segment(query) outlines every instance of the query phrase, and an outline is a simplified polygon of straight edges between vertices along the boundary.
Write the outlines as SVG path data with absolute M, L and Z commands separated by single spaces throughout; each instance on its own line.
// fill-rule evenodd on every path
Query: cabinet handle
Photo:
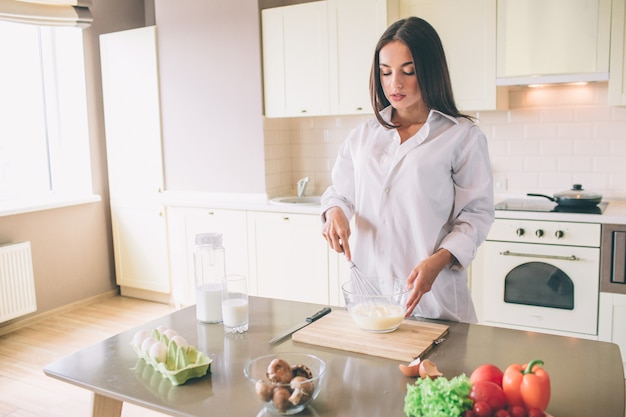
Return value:
M 216 214 L 215 213 L 214 211 L 209 211 L 208 214 L 212 216 Z
M 299 112 L 303 113 L 307 113 L 307 111 L 308 110 L 304 109 Z
M 364 109 L 361 107 L 357 107 L 356 109 L 357 111 L 361 111 Z
M 291 219 L 288 217 L 283 217 L 283 220 L 289 221 Z

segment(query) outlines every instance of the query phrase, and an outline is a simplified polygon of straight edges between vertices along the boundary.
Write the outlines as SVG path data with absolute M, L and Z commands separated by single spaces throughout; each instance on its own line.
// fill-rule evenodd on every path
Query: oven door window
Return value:
M 517 266 L 508 273 L 505 278 L 504 289 L 504 301 L 508 303 L 570 310 L 574 310 L 574 284 L 567 274 L 553 265 L 542 262 L 528 262 Z

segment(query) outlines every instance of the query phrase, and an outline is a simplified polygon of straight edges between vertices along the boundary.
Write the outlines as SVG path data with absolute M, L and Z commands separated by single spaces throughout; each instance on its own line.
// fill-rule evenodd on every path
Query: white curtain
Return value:
M 71 26 L 84 28 L 89 26 L 93 20 L 89 8 L 92 4 L 92 0 L 0 0 L 0 20 L 6 20 L 16 22 L 50 26 Z

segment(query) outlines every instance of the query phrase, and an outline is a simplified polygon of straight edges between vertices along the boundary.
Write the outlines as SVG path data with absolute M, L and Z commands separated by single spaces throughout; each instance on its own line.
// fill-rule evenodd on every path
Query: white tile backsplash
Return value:
M 585 86 L 552 86 L 541 88 L 510 88 L 509 93 L 509 111 L 477 112 L 478 122 L 488 140 L 494 174 L 506 179 L 507 189 L 497 191 L 513 195 L 533 192 L 551 195 L 568 188 L 574 183 L 582 183 L 586 189 L 601 193 L 607 198 L 626 199 L 626 107 L 612 107 L 607 105 L 607 83 L 598 83 Z M 265 120 L 266 181 L 268 196 L 295 193 L 296 180 L 307 175 L 310 179 L 306 194 L 321 194 L 330 183 L 330 173 L 339 148 L 352 128 L 373 116 L 331 116 Z

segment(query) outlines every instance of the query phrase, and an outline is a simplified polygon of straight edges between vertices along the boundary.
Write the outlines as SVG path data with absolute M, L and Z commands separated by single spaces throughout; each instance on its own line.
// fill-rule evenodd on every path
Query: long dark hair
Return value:
M 461 114 L 457 108 L 454 100 L 446 58 L 442 43 L 439 36 L 433 27 L 423 19 L 416 17 L 409 17 L 393 23 L 383 34 L 376 45 L 370 77 L 370 99 L 377 118 L 382 125 L 388 128 L 399 127 L 383 120 L 379 111 L 391 105 L 384 93 L 380 79 L 380 66 L 379 54 L 382 48 L 391 41 L 398 40 L 406 44 L 410 51 L 413 59 L 416 75 L 423 99 L 428 108 L 437 110 L 454 117 L 464 117 L 471 120 L 470 116 Z

